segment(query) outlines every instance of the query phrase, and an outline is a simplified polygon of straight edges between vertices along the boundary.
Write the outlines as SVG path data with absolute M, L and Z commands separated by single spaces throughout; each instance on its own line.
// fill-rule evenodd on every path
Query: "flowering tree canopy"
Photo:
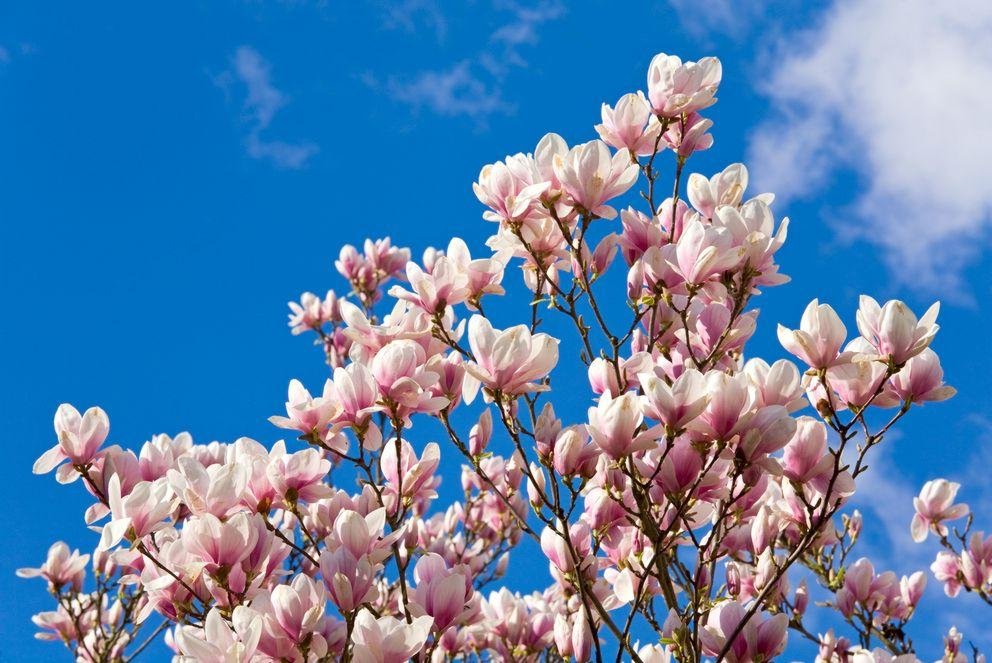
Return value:
M 91 555 L 55 543 L 42 567 L 18 573 L 44 579 L 57 606 L 34 617 L 42 638 L 62 641 L 79 661 L 129 661 L 160 636 L 182 662 L 303 661 L 588 660 L 768 662 L 783 653 L 790 637 L 814 642 L 821 662 L 917 661 L 916 645 L 948 662 L 976 659 L 952 625 L 943 643 L 913 642 L 911 621 L 928 578 L 922 571 L 900 578 L 856 553 L 863 518 L 847 507 L 875 449 L 915 407 L 952 396 L 933 348 L 938 304 L 918 318 L 904 303 L 861 297 L 853 340 L 839 314 L 814 299 L 795 325 L 778 325 L 778 340 L 801 363 L 763 361 L 744 352 L 759 317 L 751 299 L 788 281 L 776 262 L 789 222 L 775 219 L 772 194 L 747 195 L 748 171 L 737 163 L 712 176 L 685 171 L 692 154 L 712 147 L 711 121 L 699 114 L 715 103 L 722 67 L 714 57 L 691 63 L 660 53 L 649 65 L 647 88 L 603 107 L 598 139 L 575 146 L 550 133 L 533 150 L 483 167 L 473 188 L 494 231 L 483 250 L 454 237 L 444 250 L 428 249 L 418 263 L 387 239 L 342 248 L 335 267 L 348 283 L 347 295 L 306 293 L 289 307 L 291 333 L 315 336 L 331 372 L 317 392 L 293 379 L 283 414 L 269 420 L 296 440 L 267 447 L 251 439 L 196 445 L 188 434 L 154 436 L 137 451 L 106 444 L 111 425 L 104 410 L 60 405 L 55 415 L 56 444 L 39 458 L 33 470 L 82 485 L 94 499 L 84 518 L 100 536 Z M 968 506 L 954 503 L 958 485 L 939 478 L 922 487 L 909 528 L 915 541 L 937 536 L 943 547 L 931 569 L 950 597 L 969 592 L 992 604 L 992 539 L 972 530 Z M 577 387 L 555 380 L 561 363 L 582 366 L 588 376 L 587 411 L 560 418 Z M 513 550 L 520 544 L 544 556 L 525 593 L 498 586 L 510 566 L 534 564 Z M 460 499 L 442 505 L 438 491 L 442 455 L 462 462 Z M 510 267 L 519 267 L 526 288 L 504 298 L 503 281 Z M 818 633 L 808 625 L 809 610 L 825 610 L 831 629 Z M 557 337 L 544 318 L 560 318 Z M 660 193 L 670 170 L 671 196 Z

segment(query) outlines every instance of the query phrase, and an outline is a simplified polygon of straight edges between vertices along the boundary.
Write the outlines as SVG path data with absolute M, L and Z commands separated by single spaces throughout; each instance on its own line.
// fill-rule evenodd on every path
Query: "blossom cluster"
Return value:
M 65 484 L 79 479 L 94 500 L 84 517 L 100 535 L 92 557 L 56 543 L 43 566 L 20 574 L 45 578 L 58 609 L 35 617 L 44 637 L 62 640 L 80 661 L 130 660 L 161 632 L 179 661 L 601 660 L 607 654 L 640 662 L 694 661 L 767 662 L 783 654 L 791 636 L 810 641 L 819 661 L 916 661 L 915 646 L 906 633 L 927 582 L 923 572 L 901 578 L 853 555 L 863 519 L 847 506 L 875 448 L 914 407 L 951 397 L 935 350 L 937 304 L 918 318 L 903 302 L 860 299 L 854 338 L 832 307 L 813 300 L 794 329 L 778 325 L 780 344 L 802 364 L 745 355 L 759 316 L 750 299 L 788 281 L 775 260 L 789 226 L 773 212 L 773 194 L 748 194 L 748 170 L 738 163 L 710 176 L 684 170 L 693 154 L 712 146 L 712 121 L 700 114 L 715 102 L 722 72 L 715 57 L 690 63 L 662 53 L 650 63 L 646 88 L 603 107 L 598 139 L 571 146 L 558 134 L 546 134 L 533 149 L 483 167 L 473 187 L 494 232 L 475 256 L 462 238 L 425 252 L 419 262 L 386 239 L 344 247 L 335 266 L 348 285 L 347 293 L 304 294 L 289 306 L 292 334 L 313 334 L 331 370 L 324 384 L 312 390 L 293 379 L 284 412 L 269 419 L 291 439 L 267 445 L 248 438 L 197 445 L 188 434 L 155 436 L 136 451 L 106 443 L 111 426 L 104 411 L 61 406 L 55 416 L 56 443 L 34 466 Z M 941 480 L 924 487 L 911 529 L 916 539 L 935 533 L 945 545 L 932 570 L 952 596 L 963 588 L 992 601 L 992 537 L 953 540 L 945 523 L 965 516 L 968 507 L 952 504 L 957 486 Z M 527 594 L 498 584 L 533 563 L 513 550 L 528 538 L 549 574 Z M 589 387 L 584 413 L 554 399 L 566 360 L 585 373 Z M 442 504 L 441 454 L 461 459 L 460 493 Z M 835 613 L 836 626 L 823 634 L 812 632 L 803 618 L 816 601 Z M 952 629 L 941 647 L 946 660 L 961 661 L 961 634 Z M 672 158 L 672 195 L 660 198 L 664 156 Z M 504 323 L 505 300 L 522 302 L 523 318 Z M 543 316 L 557 317 L 567 329 L 552 333 Z M 83 589 L 90 557 L 97 589 Z M 609 272 L 620 291 L 604 296 Z M 506 275 L 519 266 L 522 286 Z

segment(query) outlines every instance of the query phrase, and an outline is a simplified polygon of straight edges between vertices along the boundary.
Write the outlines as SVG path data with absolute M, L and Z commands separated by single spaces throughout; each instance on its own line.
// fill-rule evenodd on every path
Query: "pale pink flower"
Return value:
M 696 217 L 684 223 L 682 235 L 676 245 L 668 245 L 663 249 L 669 266 L 690 284 L 699 284 L 736 266 L 740 261 L 743 250 L 734 246 L 731 234 L 724 229 L 704 224 Z
M 919 354 L 929 346 L 939 329 L 936 320 L 940 307 L 939 302 L 932 305 L 919 321 L 906 304 L 898 300 L 891 300 L 881 307 L 877 301 L 862 294 L 857 315 L 857 325 L 861 334 L 877 351 L 881 355 L 887 357 L 895 366 L 901 366 L 909 359 Z
M 446 397 L 435 396 L 431 390 L 438 382 L 439 378 L 438 372 L 429 367 L 426 353 L 421 345 L 415 341 L 407 339 L 399 339 L 391 342 L 379 351 L 372 360 L 370 370 L 379 388 L 380 398 L 379 408 L 391 415 L 403 419 L 409 426 L 411 414 L 420 412 L 435 413 L 450 403 Z
M 938 357 L 931 348 L 926 348 L 919 354 L 908 360 L 901 370 L 889 379 L 888 391 L 897 398 L 905 402 L 920 403 L 931 401 L 943 401 L 957 394 L 954 388 L 943 383 L 943 371 Z
M 556 471 L 564 477 L 578 476 L 589 477 L 593 475 L 600 454 L 597 445 L 591 443 L 586 427 L 580 425 L 565 428 L 557 435 L 553 448 L 553 465 Z
M 713 136 L 707 132 L 713 125 L 712 120 L 707 119 L 696 113 L 689 113 L 686 117 L 684 123 L 680 120 L 673 121 L 664 134 L 663 141 L 683 159 L 687 158 L 695 152 L 703 151 L 709 149 L 713 143 Z
M 911 531 L 914 541 L 921 542 L 925 540 L 930 530 L 942 537 L 947 536 L 948 529 L 944 522 L 961 518 L 968 514 L 970 508 L 965 504 L 954 504 L 954 500 L 960 488 L 960 484 L 942 479 L 926 481 L 919 495 L 913 499 L 915 511 L 911 526 Z
M 97 407 L 90 408 L 82 415 L 71 405 L 62 403 L 56 411 L 54 425 L 58 443 L 42 455 L 35 463 L 33 468 L 34 474 L 43 474 L 49 472 L 67 459 L 74 466 L 84 466 L 93 461 L 109 432 L 109 419 L 104 411 Z M 64 475 L 66 479 L 75 480 L 76 472 Z
M 769 616 L 759 612 L 748 620 L 733 639 L 725 659 L 730 663 L 750 663 L 757 660 L 771 661 L 783 651 L 787 640 L 788 617 L 784 614 Z M 704 652 L 714 656 L 720 653 L 745 616 L 747 608 L 735 600 L 721 602 L 710 612 L 705 625 L 700 631 L 700 639 Z
M 538 171 L 537 165 L 532 157 L 521 154 L 506 157 L 506 159 L 483 167 L 473 188 L 478 199 L 491 210 L 484 213 L 483 218 L 489 221 L 500 222 L 518 222 L 526 219 L 532 214 L 536 201 L 548 187 L 549 183 Z
M 748 183 L 748 170 L 743 164 L 737 163 L 729 166 L 722 171 L 709 178 L 697 173 L 693 173 L 689 176 L 686 189 L 689 200 L 694 208 L 705 218 L 712 218 L 717 208 L 721 206 L 739 207 Z
M 419 559 L 414 569 L 415 586 L 411 600 L 433 619 L 433 627 L 438 633 L 442 633 L 450 626 L 472 611 L 472 600 L 475 594 L 472 584 L 473 575 L 466 565 L 459 564 L 450 568 L 442 557 L 434 553 L 427 553 Z
M 60 541 L 53 544 L 49 549 L 45 563 L 39 568 L 21 568 L 16 571 L 16 575 L 21 578 L 43 577 L 55 591 L 60 591 L 64 585 L 71 585 L 75 591 L 79 591 L 85 576 L 85 570 L 91 555 L 80 555 L 78 550 L 74 550 L 70 553 L 68 546 Z
M 333 290 L 329 290 L 325 299 L 321 300 L 318 296 L 310 292 L 305 292 L 301 295 L 300 302 L 289 302 L 288 305 L 291 311 L 288 324 L 293 335 L 298 335 L 310 330 L 320 330 L 324 324 L 340 320 L 337 297 Z
M 532 335 L 526 325 L 520 325 L 503 330 L 496 330 L 484 316 L 475 315 L 470 319 L 468 328 L 469 342 L 475 360 L 466 364 L 466 371 L 489 389 L 509 395 L 515 395 L 547 390 L 548 386 L 534 383 L 548 375 L 558 361 L 558 340 L 544 333 Z
M 413 501 L 433 499 L 437 494 L 435 489 L 441 480 L 434 475 L 440 461 L 440 447 L 433 442 L 427 444 L 421 457 L 417 458 L 412 446 L 404 439 L 400 444 L 400 452 L 398 457 L 395 440 L 389 440 L 384 444 L 380 457 L 380 467 L 386 483 L 386 492 L 392 503 L 385 505 L 392 511 L 396 510 L 396 495 Z
M 648 98 L 655 113 L 662 117 L 675 118 L 682 114 L 701 110 L 715 103 L 715 94 L 722 78 L 722 68 L 719 60 L 713 57 L 704 58 L 696 62 L 688 61 L 684 63 L 677 56 L 660 53 L 653 58 L 648 70 Z
M 799 330 L 790 330 L 782 325 L 778 325 L 778 340 L 786 350 L 813 368 L 827 368 L 846 361 L 847 357 L 840 357 L 840 349 L 846 338 L 846 328 L 834 310 L 828 304 L 820 304 L 815 298 L 807 306 L 802 316 Z
M 223 567 L 232 567 L 246 558 L 251 552 L 258 538 L 258 533 L 247 513 L 241 512 L 224 521 L 209 513 L 190 519 L 184 524 L 180 534 L 180 539 L 188 553 L 204 564 L 207 572 L 212 573 Z
M 176 461 L 177 469 L 170 469 L 167 473 L 168 480 L 174 491 L 193 514 L 210 513 L 222 519 L 240 508 L 240 501 L 249 479 L 249 470 L 247 464 L 235 462 L 221 464 L 212 464 L 206 467 L 193 457 L 183 456 Z
M 334 491 L 324 480 L 331 468 L 331 464 L 318 449 L 308 448 L 294 453 L 273 455 L 266 470 L 266 476 L 277 494 L 291 506 L 299 502 L 310 503 L 330 495 Z
M 611 219 L 617 215 L 616 210 L 605 203 L 626 192 L 636 180 L 639 173 L 638 166 L 632 160 L 629 152 L 624 148 L 611 156 L 609 149 L 604 142 L 597 140 L 575 146 L 562 158 L 555 162 L 555 172 L 565 190 L 576 204 L 588 213 L 600 218 Z
M 310 393 L 299 380 L 293 379 L 289 384 L 286 406 L 288 417 L 276 416 L 269 417 L 269 421 L 278 427 L 288 429 L 300 431 L 303 435 L 315 435 L 322 436 L 331 420 L 340 413 L 340 407 L 333 394 L 333 383 L 329 380 L 325 381 L 322 396 L 313 398 Z
M 641 398 L 644 414 L 666 425 L 668 429 L 674 432 L 679 431 L 704 411 L 709 400 L 705 377 L 696 369 L 687 369 L 670 384 L 655 373 L 643 374 L 639 377 L 644 394 Z
M 202 627 L 183 625 L 175 629 L 175 641 L 180 654 L 177 660 L 181 663 L 248 663 L 253 660 L 262 630 L 262 619 L 256 612 L 244 606 L 237 606 L 233 612 L 230 623 L 222 616 L 220 610 L 215 608 L 208 612 Z
M 356 426 L 361 426 L 367 422 L 371 414 L 376 411 L 376 403 L 379 397 L 378 387 L 374 377 L 366 365 L 356 362 L 352 362 L 346 366 L 335 368 L 333 380 L 333 392 L 335 400 L 340 404 L 341 411 L 334 422 Z
M 626 149 L 636 156 L 649 156 L 655 153 L 658 143 L 658 135 L 662 125 L 652 116 L 651 109 L 643 93 L 639 92 L 623 95 L 613 108 L 604 103 L 602 107 L 602 124 L 596 125 L 595 129 L 603 141 L 617 149 Z
M 126 536 L 130 542 L 136 540 L 167 526 L 164 520 L 173 512 L 177 501 L 169 483 L 164 477 L 153 482 L 141 481 L 126 495 L 122 495 L 120 478 L 116 474 L 109 479 L 107 496 L 112 520 L 103 526 L 99 549 L 106 550 L 116 545 Z
M 320 571 L 330 599 L 344 614 L 356 610 L 364 603 L 373 599 L 376 593 L 375 584 L 381 565 L 373 562 L 368 555 L 355 556 L 348 548 L 342 547 L 335 550 L 324 550 L 320 556 Z
M 410 625 L 405 620 L 386 615 L 376 619 L 370 612 L 362 610 L 356 618 L 352 638 L 354 646 L 352 660 L 356 663 L 405 663 L 414 655 L 422 649 L 432 627 L 433 619 L 427 615 L 415 618 Z
M 275 620 L 289 639 L 295 642 L 302 642 L 307 635 L 318 629 L 324 618 L 326 599 L 324 586 L 303 573 L 295 577 L 290 584 L 279 584 L 271 591 L 271 603 Z
M 589 422 L 587 428 L 593 442 L 605 453 L 613 459 L 618 459 L 638 451 L 642 451 L 653 447 L 661 430 L 659 425 L 642 432 L 638 430 L 643 420 L 638 397 L 635 393 L 628 392 L 614 398 L 607 392 L 602 395 L 597 406 L 590 408 L 588 412 Z

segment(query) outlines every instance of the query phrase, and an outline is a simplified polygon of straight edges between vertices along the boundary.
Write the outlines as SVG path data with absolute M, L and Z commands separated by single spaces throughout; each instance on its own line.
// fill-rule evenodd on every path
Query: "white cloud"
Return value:
M 232 59 L 233 74 L 245 88 L 244 110 L 249 128 L 249 132 L 245 139 L 246 151 L 252 158 L 269 160 L 278 167 L 292 169 L 302 169 L 311 157 L 320 150 L 316 145 L 309 142 L 293 143 L 263 138 L 262 134 L 269 128 L 279 110 L 289 102 L 288 97 L 273 85 L 271 78 L 271 66 L 257 51 L 248 46 L 240 46 Z M 219 84 L 227 89 L 232 79 L 228 72 L 217 79 Z
M 403 81 L 393 78 L 388 83 L 389 92 L 395 100 L 405 103 L 416 109 L 425 107 L 440 115 L 447 116 L 466 115 L 480 121 L 493 112 L 509 108 L 502 100 L 500 90 L 476 76 L 470 61 L 461 61 L 448 70 L 439 71 L 429 70 L 418 73 L 412 80 Z
M 422 25 L 433 30 L 439 43 L 444 42 L 447 36 L 448 26 L 447 19 L 435 0 L 404 0 L 400 2 L 387 2 L 384 8 L 384 26 L 388 29 L 401 29 L 410 34 L 414 34 Z
M 489 34 L 486 49 L 469 54 L 447 67 L 419 71 L 409 76 L 391 76 L 383 83 L 370 73 L 363 76 L 370 87 L 386 90 L 392 98 L 417 110 L 426 108 L 442 116 L 466 116 L 474 119 L 479 126 L 484 126 L 488 117 L 495 113 L 513 112 L 514 106 L 504 100 L 503 82 L 513 69 L 526 67 L 528 63 L 524 55 L 524 47 L 534 47 L 539 41 L 539 26 L 564 14 L 564 6 L 556 0 L 542 0 L 532 5 L 525 5 L 514 2 L 497 2 L 495 8 L 510 16 Z M 427 0 L 409 0 L 398 7 L 404 11 L 389 13 L 386 18 L 386 27 L 402 27 L 408 31 L 413 31 L 413 14 L 426 14 L 429 25 L 448 25 L 444 17 L 435 16 L 428 8 L 437 8 Z
M 764 86 L 774 111 L 753 136 L 750 155 L 757 184 L 786 198 L 810 195 L 840 173 L 856 173 L 860 194 L 851 203 L 851 216 L 836 224 L 839 235 L 866 239 L 878 246 L 896 281 L 926 290 L 952 292 L 962 289 L 962 272 L 987 243 L 992 211 L 992 188 L 988 184 L 989 156 L 992 152 L 992 23 L 992 4 L 985 0 L 960 0 L 946 3 L 927 0 L 836 0 L 808 33 L 786 37 L 769 63 L 773 66 Z

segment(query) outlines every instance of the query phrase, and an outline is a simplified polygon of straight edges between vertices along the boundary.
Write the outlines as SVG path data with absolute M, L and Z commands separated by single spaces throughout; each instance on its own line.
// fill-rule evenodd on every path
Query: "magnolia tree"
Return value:
M 270 420 L 299 439 L 267 447 L 251 439 L 196 445 L 188 434 L 155 436 L 137 451 L 105 445 L 110 423 L 104 411 L 61 405 L 54 417 L 58 443 L 37 461 L 35 473 L 54 471 L 60 484 L 80 480 L 94 501 L 84 518 L 100 536 L 91 556 L 55 543 L 42 567 L 18 573 L 44 578 L 57 607 L 35 616 L 40 638 L 61 641 L 79 661 L 129 661 L 161 635 L 181 662 L 293 661 L 591 660 L 767 662 L 782 654 L 790 638 L 814 642 L 818 661 L 917 661 L 916 644 L 946 661 L 982 659 L 953 627 L 942 642 L 912 642 L 910 624 L 928 577 L 922 572 L 900 578 L 855 553 L 863 518 L 845 508 L 878 445 L 918 405 L 951 397 L 934 350 L 937 304 L 918 319 L 903 302 L 861 298 L 853 341 L 836 311 L 813 300 L 794 329 L 778 326 L 779 342 L 802 364 L 746 358 L 745 346 L 757 327 L 751 298 L 788 280 L 774 262 L 788 225 L 773 218 L 771 194 L 745 195 L 748 173 L 739 163 L 709 177 L 684 170 L 691 156 L 713 143 L 703 111 L 714 103 L 722 67 L 714 57 L 690 63 L 661 53 L 650 64 L 646 89 L 603 107 L 598 139 L 572 147 L 550 133 L 533 150 L 483 167 L 474 188 L 494 232 L 479 258 L 458 238 L 416 262 L 386 239 L 343 248 L 335 267 L 348 283 L 347 295 L 306 293 L 289 307 L 293 334 L 315 334 L 333 374 L 317 396 L 291 381 L 285 415 Z M 922 487 L 910 531 L 917 541 L 936 535 L 943 547 L 931 569 L 951 597 L 963 591 L 992 604 L 992 539 L 971 531 L 965 506 L 953 503 L 958 486 L 938 478 Z M 570 362 L 588 372 L 588 412 L 562 420 L 555 410 L 559 365 Z M 437 471 L 443 453 L 462 462 L 460 499 L 439 505 Z M 530 293 L 498 306 L 505 270 L 516 265 Z M 526 593 L 496 586 L 510 568 L 514 587 L 533 581 Z M 610 204 L 623 195 L 637 203 L 619 212 Z M 558 339 L 541 330 L 558 315 Z

